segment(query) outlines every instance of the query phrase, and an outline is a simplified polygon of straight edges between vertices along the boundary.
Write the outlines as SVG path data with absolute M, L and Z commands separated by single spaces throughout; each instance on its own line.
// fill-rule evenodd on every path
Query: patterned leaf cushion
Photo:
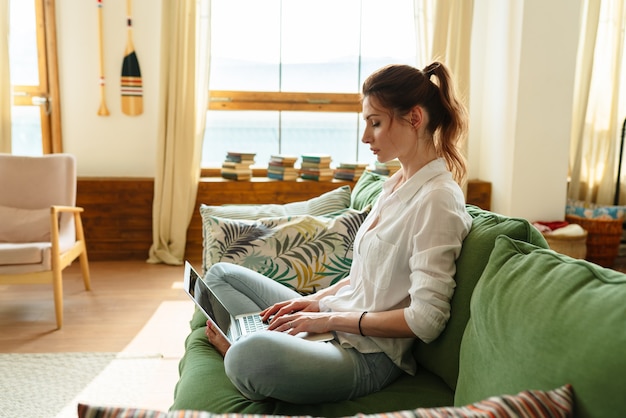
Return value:
M 577 260 L 564 255 L 501 235 L 497 240 L 489 262 L 474 291 L 470 305 L 471 315 L 461 344 L 459 377 L 455 397 L 455 405 L 463 405 L 495 394 L 515 393 L 523 388 L 544 390 L 568 383 L 572 384 L 576 392 L 576 417 L 622 417 L 626 411 L 624 378 L 626 371 L 626 275 L 583 260 Z
M 203 258 L 206 268 L 217 262 L 228 262 L 244 266 L 265 275 L 303 294 L 307 294 L 328 286 L 340 280 L 348 275 L 352 261 L 352 245 L 357 231 L 369 212 L 369 207 L 361 211 L 349 209 L 324 216 L 315 216 L 307 215 L 263 218 L 256 220 L 247 220 L 227 219 L 202 213 L 204 241 Z
M 507 395 L 489 398 L 473 404 L 461 407 L 419 408 L 419 409 L 380 414 L 361 414 L 354 416 L 361 418 L 383 418 L 391 416 L 401 418 L 433 418 L 442 417 L 453 418 L 516 418 L 523 417 L 546 418 L 571 417 L 573 406 L 573 392 L 570 384 L 550 391 L 523 391 L 516 395 Z M 157 411 L 141 409 L 118 407 L 103 407 L 78 404 L 78 418 L 255 418 L 270 417 L 270 415 L 230 414 L 216 414 L 198 411 L 184 411 L 174 410 L 166 413 Z
M 238 204 L 217 206 L 201 205 L 200 208 L 201 215 L 210 215 L 224 218 L 256 220 L 261 218 L 270 217 L 302 215 L 307 215 L 320 216 L 335 212 L 349 207 L 351 200 L 351 191 L 350 186 L 345 185 L 315 197 L 306 201 L 288 203 L 283 205 L 275 204 Z

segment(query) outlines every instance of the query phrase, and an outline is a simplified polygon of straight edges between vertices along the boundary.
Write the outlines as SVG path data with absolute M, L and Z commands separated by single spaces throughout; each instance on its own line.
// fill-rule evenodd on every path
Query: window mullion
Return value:
M 266 110 L 289 111 L 310 111 L 333 112 L 360 112 L 361 106 L 359 93 L 316 93 L 294 92 L 255 92 L 233 91 L 220 91 L 214 90 L 209 92 L 209 110 Z

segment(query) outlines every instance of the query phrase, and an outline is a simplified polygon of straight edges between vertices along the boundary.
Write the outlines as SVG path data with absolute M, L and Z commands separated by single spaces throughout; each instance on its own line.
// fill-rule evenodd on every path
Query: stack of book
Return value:
M 267 174 L 268 178 L 280 180 L 296 180 L 299 174 L 298 170 L 294 166 L 298 158 L 297 156 L 292 156 L 280 154 L 270 155 L 270 160 L 268 166 L 268 170 Z
M 400 163 L 396 158 L 386 163 L 381 163 L 377 161 L 375 163 L 375 168 L 372 172 L 379 174 L 390 176 L 397 172 L 401 167 Z
M 221 175 L 223 178 L 235 180 L 249 180 L 252 176 L 252 171 L 251 166 L 254 162 L 255 153 L 228 152 L 225 160 L 222 165 L 221 171 Z
M 300 177 L 303 179 L 321 181 L 332 180 L 335 171 L 329 166 L 332 160 L 330 155 L 322 154 L 306 154 L 301 156 L 302 160 L 300 171 Z
M 365 163 L 358 163 L 342 163 L 335 169 L 334 178 L 336 179 L 353 181 L 357 181 L 360 177 L 369 164 Z

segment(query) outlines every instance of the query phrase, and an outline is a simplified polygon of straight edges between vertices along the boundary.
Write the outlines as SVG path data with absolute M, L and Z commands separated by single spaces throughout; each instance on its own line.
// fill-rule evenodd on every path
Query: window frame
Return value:
M 39 85 L 12 85 L 13 97 L 12 106 L 35 106 L 34 100 L 42 97 L 43 103 L 39 105 L 42 143 L 43 154 L 58 153 L 63 153 L 61 123 L 60 98 L 57 41 L 56 37 L 55 0 L 32 0 L 35 4 L 36 31 L 38 63 Z
M 273 92 L 218 90 L 211 90 L 209 94 L 208 110 L 242 110 L 289 111 L 361 113 L 361 98 L 359 93 L 318 93 L 296 92 Z
M 358 25 L 361 31 L 358 38 L 357 80 L 354 91 L 349 85 L 335 89 L 329 88 L 332 92 L 310 87 L 316 92 L 308 91 L 309 87 L 303 87 L 299 92 L 297 85 L 285 88 L 282 78 L 284 74 L 283 65 L 294 64 L 293 57 L 284 62 L 282 0 L 281 1 L 281 10 L 279 38 L 280 46 L 277 57 L 270 54 L 273 64 L 274 58 L 278 58 L 278 83 L 276 91 L 271 83 L 255 90 L 254 84 L 246 84 L 236 91 L 236 83 L 226 83 L 226 79 L 218 78 L 220 82 L 215 84 L 213 88 L 209 85 L 207 111 L 235 111 L 278 112 L 278 132 L 279 149 L 282 149 L 281 134 L 282 112 L 316 112 L 325 113 L 336 112 L 349 116 L 353 115 L 357 121 L 357 139 L 354 159 L 362 158 L 359 138 L 363 130 L 359 117 L 362 112 L 362 98 L 360 92 L 364 73 L 376 60 L 387 59 L 388 48 L 381 49 L 381 43 L 371 36 L 366 38 L 373 48 L 364 48 L 363 41 L 364 23 L 378 17 L 379 13 L 364 13 L 363 0 L 356 2 L 359 19 Z M 419 57 L 413 52 L 407 55 L 405 47 L 402 51 L 396 50 L 394 56 L 402 62 L 419 60 Z M 219 59 L 241 60 L 255 62 L 251 57 L 235 57 L 234 53 L 229 54 L 220 49 L 218 55 Z M 201 164 L 203 173 L 212 172 L 220 175 L 215 160 L 207 160 L 206 165 Z M 326 61 L 311 59 L 309 63 L 318 64 Z M 256 167 L 252 169 L 254 177 L 262 167 Z M 415 15 L 415 5 L 410 1 L 413 12 L 411 16 Z M 205 132 L 203 145 L 207 145 Z M 211 55 L 209 60 L 213 61 L 216 57 Z M 210 18 L 214 19 L 217 15 L 213 14 Z M 384 51 L 382 56 L 376 54 Z M 401 26 L 406 29 L 408 25 Z
M 231 90 L 209 90 L 207 111 L 244 111 L 248 110 L 259 111 L 294 111 L 351 113 L 360 114 L 362 110 L 361 93 L 332 93 L 288 92 L 241 91 Z M 201 177 L 221 177 L 220 167 L 204 166 L 201 170 Z M 267 168 L 258 167 L 252 167 L 252 177 L 267 177 Z

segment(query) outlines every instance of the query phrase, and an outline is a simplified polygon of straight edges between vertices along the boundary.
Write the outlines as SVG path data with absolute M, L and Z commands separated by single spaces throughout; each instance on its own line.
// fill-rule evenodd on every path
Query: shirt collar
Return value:
M 420 190 L 423 185 L 433 178 L 441 174 L 448 172 L 444 158 L 439 158 L 432 161 L 423 167 L 408 179 L 396 192 L 397 197 L 404 202 L 408 201 Z M 398 171 L 391 176 L 383 185 L 383 190 L 388 194 L 392 193 L 394 187 L 400 180 L 402 175 L 400 171 Z

